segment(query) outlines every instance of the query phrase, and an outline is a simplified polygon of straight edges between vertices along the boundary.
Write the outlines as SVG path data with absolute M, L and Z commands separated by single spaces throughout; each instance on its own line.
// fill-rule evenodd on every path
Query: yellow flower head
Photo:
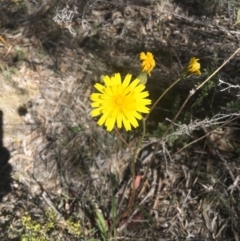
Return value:
M 151 72 L 155 66 L 155 62 L 153 54 L 149 52 L 148 51 L 146 55 L 144 52 L 141 52 L 140 55 L 140 61 L 142 61 L 141 65 L 142 71 L 143 72 L 145 71 L 146 72 L 150 75 Z
M 194 57 L 192 59 L 191 57 L 190 63 L 189 61 L 188 67 L 187 69 L 189 73 L 195 74 L 197 75 L 201 75 L 200 69 L 200 65 L 199 61 L 198 63 L 199 59 Z
M 122 128 L 122 123 L 127 131 L 131 130 L 131 126 L 138 127 L 138 120 L 142 120 L 142 115 L 139 113 L 149 113 L 150 109 L 145 106 L 151 104 L 151 100 L 146 98 L 149 94 L 148 91 L 142 91 L 145 89 L 145 85 L 141 84 L 137 78 L 131 82 L 132 74 L 127 74 L 125 78 L 122 83 L 121 77 L 118 72 L 111 77 L 105 75 L 103 78 L 104 85 L 97 83 L 93 86 L 101 93 L 95 93 L 91 94 L 90 98 L 92 102 L 90 106 L 94 109 L 91 112 L 91 116 L 94 117 L 101 115 L 100 119 L 98 121 L 98 125 L 102 126 L 104 123 L 107 128 L 107 131 L 111 131 L 114 127 L 116 122 L 117 128 Z

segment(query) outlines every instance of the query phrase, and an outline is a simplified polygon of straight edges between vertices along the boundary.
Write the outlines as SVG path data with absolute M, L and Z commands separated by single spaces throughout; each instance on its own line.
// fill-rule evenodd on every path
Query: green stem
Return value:
M 220 69 L 226 65 L 229 60 L 230 62 L 230 58 L 231 60 L 240 50 L 240 46 L 223 64 L 216 70 L 202 83 L 193 91 L 189 93 L 189 94 L 185 101 L 176 115 L 173 120 L 168 127 L 164 133 L 163 136 L 164 138 L 167 134 L 167 133 L 172 125 L 176 120 L 180 114 L 190 98 L 193 94 L 209 81 Z
M 167 88 L 157 100 L 153 105 L 150 110 L 146 117 L 145 118 L 146 121 L 149 116 L 151 112 L 155 107 L 157 104 L 168 91 L 175 85 L 183 78 L 183 74 L 181 74 L 179 78 Z
M 135 201 L 135 192 L 136 194 L 135 185 L 135 180 L 136 176 L 135 163 L 137 152 L 137 151 L 140 147 L 141 143 L 142 143 L 146 133 L 146 123 L 144 117 L 143 119 L 143 130 L 142 135 L 140 139 L 137 144 L 136 149 L 135 147 L 133 157 L 131 161 L 131 166 L 132 182 L 132 193 L 131 200 L 132 200 L 129 206 L 129 210 L 131 210 L 131 208 Z
M 175 116 L 174 118 L 165 131 L 163 135 L 163 138 L 166 136 L 169 130 L 180 114 L 190 98 L 195 92 L 195 91 L 191 92 L 190 92 L 188 96 L 182 105 L 178 112 Z

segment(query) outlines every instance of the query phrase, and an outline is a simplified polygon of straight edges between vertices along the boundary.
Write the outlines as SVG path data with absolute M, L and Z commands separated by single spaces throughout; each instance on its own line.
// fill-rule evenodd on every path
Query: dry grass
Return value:
M 201 11 L 196 16 L 190 1 L 136 1 L 121 2 L 115 1 L 96 1 L 92 0 L 69 3 L 69 9 L 73 11 L 77 7 L 73 18 L 60 26 L 52 20 L 58 10 L 65 8 L 65 4 L 52 1 L 39 2 L 32 10 L 21 1 L 1 1 L 0 11 L 4 12 L 4 16 L 0 17 L 1 26 L 0 35 L 3 39 L 0 43 L 1 60 L 0 108 L 4 113 L 4 144 L 11 153 L 12 177 L 12 192 L 5 195 L 0 205 L 0 220 L 1 240 L 20 240 L 23 235 L 32 233 L 22 225 L 21 218 L 27 211 L 38 224 L 50 223 L 49 216 L 45 214 L 48 208 L 55 213 L 54 226 L 44 240 L 89 240 L 93 238 L 104 241 L 96 221 L 96 210 L 100 210 L 108 226 L 108 231 L 104 240 L 239 240 L 240 213 L 239 196 L 239 134 L 238 112 L 227 113 L 222 107 L 222 112 L 207 119 L 203 114 L 200 120 L 194 117 L 194 110 L 187 113 L 193 120 L 183 125 L 177 123 L 165 139 L 158 136 L 153 137 L 150 131 L 157 128 L 159 121 L 165 126 L 164 117 L 172 118 L 175 111 L 173 98 L 157 108 L 148 123 L 149 137 L 141 146 L 136 164 L 137 175 L 142 177 L 141 185 L 136 192 L 136 199 L 132 210 L 127 209 L 131 194 L 131 177 L 129 163 L 133 154 L 117 137 L 115 133 L 106 133 L 90 116 L 89 95 L 92 90 L 92 84 L 98 81 L 101 74 L 111 74 L 118 71 L 124 74 L 130 72 L 136 75 L 139 71 L 137 56 L 140 51 L 148 50 L 153 52 L 157 61 L 157 67 L 150 80 L 148 87 L 154 101 L 164 88 L 171 83 L 193 55 L 201 59 L 202 69 L 220 65 L 237 47 L 239 35 L 239 27 L 234 25 L 237 6 L 236 1 L 211 1 L 201 4 Z M 202 103 L 208 116 L 213 110 L 206 111 L 209 99 L 213 100 L 212 106 L 221 104 L 225 109 L 227 100 L 237 100 L 236 93 L 224 94 L 216 87 Z M 237 59 L 233 59 L 219 74 L 223 80 L 238 84 L 239 76 Z M 171 95 L 178 96 L 182 100 L 200 79 L 193 78 L 176 86 Z M 122 133 L 133 150 L 136 146 L 139 137 L 139 131 L 129 134 Z M 74 226 L 68 222 L 69 218 L 81 224 L 77 229 L 81 231 L 79 236 L 74 230 Z M 70 25 L 77 34 L 74 38 L 69 31 Z M 23 116 L 18 115 L 19 106 L 25 112 Z M 207 77 L 207 72 L 203 72 L 202 78 Z M 114 205 L 117 212 L 111 211 Z M 14 13 L 18 18 L 13 19 Z

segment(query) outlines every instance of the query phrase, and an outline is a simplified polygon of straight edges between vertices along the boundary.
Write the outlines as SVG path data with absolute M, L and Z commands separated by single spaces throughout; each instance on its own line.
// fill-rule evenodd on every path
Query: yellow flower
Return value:
M 153 69 L 155 66 L 155 62 L 153 54 L 149 52 L 148 51 L 146 55 L 144 52 L 141 52 L 140 55 L 140 61 L 144 61 L 141 64 L 142 72 L 146 72 L 150 75 L 151 75 L 150 73 Z
M 145 98 L 149 95 L 148 91 L 142 91 L 147 87 L 139 82 L 141 81 L 137 78 L 131 82 L 132 74 L 127 74 L 125 78 L 122 83 L 121 77 L 119 73 L 118 73 L 110 77 L 106 75 L 102 78 L 105 85 L 97 83 L 93 86 L 101 93 L 95 93 L 91 94 L 90 98 L 92 102 L 90 106 L 94 109 L 91 112 L 91 116 L 94 117 L 101 115 L 100 119 L 98 121 L 98 125 L 102 126 L 104 123 L 107 128 L 107 131 L 111 131 L 116 124 L 118 128 L 122 128 L 122 123 L 127 131 L 131 130 L 131 126 L 138 127 L 138 121 L 136 120 L 140 120 L 144 117 L 139 113 L 149 113 L 149 108 L 145 106 L 151 104 L 151 100 Z
M 189 70 L 187 71 L 193 74 L 200 75 L 201 75 L 200 69 L 200 65 L 199 61 L 198 63 L 199 59 L 194 57 L 192 58 L 191 58 L 190 62 L 189 62 L 187 70 Z

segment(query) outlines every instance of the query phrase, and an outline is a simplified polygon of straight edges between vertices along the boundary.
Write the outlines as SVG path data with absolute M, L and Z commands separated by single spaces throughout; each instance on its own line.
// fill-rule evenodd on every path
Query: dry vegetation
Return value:
M 169 122 L 165 118 L 172 119 L 192 88 L 203 81 L 229 57 L 239 46 L 240 24 L 236 24 L 240 3 L 236 0 L 211 0 L 207 1 L 187 0 L 118 1 L 88 0 L 59 1 L 51 0 L 0 0 L 0 108 L 2 112 L 0 154 L 0 240 L 7 240 L 182 240 L 240 240 L 240 177 L 239 102 L 238 97 L 239 87 L 221 91 L 225 87 L 239 85 L 240 53 L 230 60 L 205 86 L 192 97 L 166 137 L 162 139 L 162 134 Z M 127 209 L 131 194 L 131 177 L 129 164 L 132 157 L 131 151 L 112 133 L 108 133 L 90 117 L 89 96 L 93 89 L 92 85 L 99 80 L 101 75 L 119 72 L 123 74 L 130 72 L 136 76 L 139 72 L 138 54 L 142 51 L 151 51 L 155 56 L 157 65 L 147 85 L 153 102 L 176 78 L 192 56 L 200 57 L 202 76 L 192 77 L 176 85 L 151 114 L 147 127 L 147 137 L 139 150 L 136 165 L 137 174 L 144 176 L 140 187 L 136 192 L 136 199 L 132 210 Z M 133 150 L 142 130 L 129 133 L 122 133 Z M 219 78 L 227 83 L 218 87 Z M 103 228 L 98 227 L 101 217 Z

